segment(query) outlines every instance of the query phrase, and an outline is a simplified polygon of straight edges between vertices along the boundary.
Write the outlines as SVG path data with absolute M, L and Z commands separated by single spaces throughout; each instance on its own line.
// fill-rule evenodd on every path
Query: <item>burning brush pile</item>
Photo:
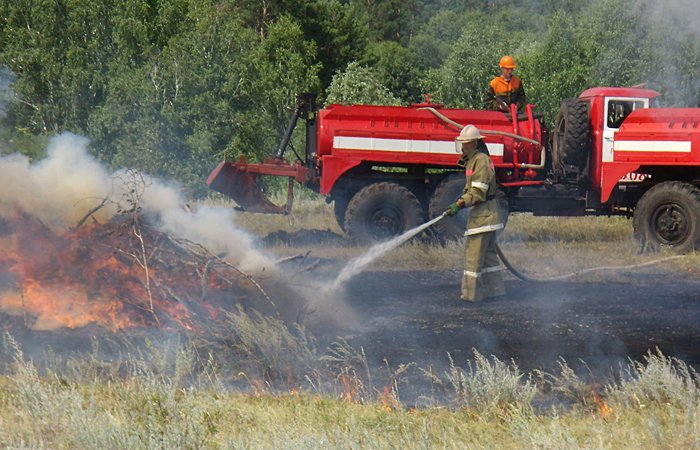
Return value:
M 48 150 L 48 158 L 35 164 L 15 155 L 0 159 L 0 175 L 5 181 L 0 198 L 0 327 L 8 331 L 94 328 L 107 333 L 130 329 L 159 329 L 203 334 L 212 330 L 226 312 L 249 306 L 265 314 L 272 312 L 280 316 L 265 289 L 248 273 L 267 259 L 253 249 L 249 238 L 231 223 L 230 211 L 206 207 L 193 211 L 183 205 L 177 190 L 132 171 L 109 173 L 87 153 L 87 141 L 72 135 L 64 135 L 55 140 Z
M 24 213 L 17 213 L 14 217 L 0 219 L 0 243 L 4 250 L 0 260 L 0 321 L 37 330 L 99 326 L 113 331 L 136 327 L 171 329 L 197 332 L 209 328 L 224 310 L 229 310 L 237 305 L 255 304 L 256 308 L 265 307 L 264 300 L 269 300 L 264 290 L 252 277 L 211 253 L 204 247 L 184 239 L 178 239 L 156 230 L 133 215 L 117 215 L 105 224 L 94 222 L 60 233 L 52 231 L 36 218 Z

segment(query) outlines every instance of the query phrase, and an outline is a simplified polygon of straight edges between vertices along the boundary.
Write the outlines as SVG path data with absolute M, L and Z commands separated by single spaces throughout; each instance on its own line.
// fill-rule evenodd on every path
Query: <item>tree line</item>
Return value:
M 668 106 L 700 106 L 700 78 L 694 74 L 700 58 L 700 44 L 693 14 L 670 1 L 661 6 L 647 0 L 510 0 L 100 0 L 0 0 L 0 77 L 9 78 L 10 95 L 3 95 L 4 134 L 17 143 L 66 131 L 88 136 L 95 156 L 113 167 L 130 167 L 181 181 L 193 195 L 206 194 L 205 177 L 218 161 L 244 154 L 256 161 L 273 152 L 285 128 L 297 93 L 316 92 L 320 102 L 406 104 L 420 100 L 423 93 L 450 107 L 483 108 L 487 83 L 498 73 L 497 62 L 506 53 L 514 56 L 529 99 L 551 124 L 561 101 L 596 85 L 630 86 L 644 83 L 660 91 Z M 2 152 L 15 151 L 5 138 Z

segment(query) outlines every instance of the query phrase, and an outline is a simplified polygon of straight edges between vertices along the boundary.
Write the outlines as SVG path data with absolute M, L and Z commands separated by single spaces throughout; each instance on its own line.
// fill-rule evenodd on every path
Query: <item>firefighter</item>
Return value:
M 510 104 L 516 104 L 519 112 L 525 109 L 525 90 L 519 77 L 513 75 L 513 71 L 517 66 L 512 56 L 506 55 L 501 58 L 499 64 L 501 75 L 495 78 L 490 82 L 487 93 L 486 108 L 506 112 L 510 112 Z
M 457 152 L 462 155 L 458 163 L 465 168 L 466 182 L 462 195 L 457 201 L 449 205 L 444 214 L 454 217 L 462 208 L 470 207 L 466 233 L 465 266 L 461 286 L 461 299 L 467 301 L 478 301 L 484 298 L 500 296 L 505 294 L 501 268 L 497 253 L 496 245 L 497 231 L 504 228 L 499 212 L 497 197 L 498 191 L 493 163 L 490 157 L 478 150 L 478 142 L 483 138 L 478 128 L 473 125 L 467 125 L 461 131 L 455 142 Z

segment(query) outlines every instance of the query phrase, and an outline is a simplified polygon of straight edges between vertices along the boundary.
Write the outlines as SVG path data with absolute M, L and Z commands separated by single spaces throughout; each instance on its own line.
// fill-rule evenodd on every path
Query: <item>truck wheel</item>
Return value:
M 589 141 L 589 133 L 590 127 L 588 119 L 588 107 L 586 103 L 574 98 L 563 100 L 558 114 L 556 118 L 552 144 L 552 155 L 554 170 L 561 170 L 566 165 L 574 166 L 581 170 L 585 169 L 587 164 Z
M 651 188 L 642 196 L 635 209 L 633 222 L 635 238 L 640 241 L 643 251 L 656 250 L 666 247 L 670 247 L 679 252 L 691 251 L 700 245 L 700 189 L 690 184 L 681 182 L 663 182 Z
M 381 182 L 366 186 L 353 196 L 348 205 L 345 215 L 345 230 L 351 238 L 359 242 L 368 243 L 389 239 L 422 224 L 424 216 L 423 208 L 415 195 L 406 188 L 395 183 Z
M 429 202 L 429 218 L 433 219 L 441 215 L 451 203 L 455 202 L 462 194 L 466 183 L 466 179 L 464 173 L 455 173 L 448 176 L 438 184 Z M 456 215 L 452 217 L 447 217 L 434 224 L 433 228 L 442 242 L 460 239 L 464 234 L 466 229 L 467 217 L 467 210 L 463 209 Z

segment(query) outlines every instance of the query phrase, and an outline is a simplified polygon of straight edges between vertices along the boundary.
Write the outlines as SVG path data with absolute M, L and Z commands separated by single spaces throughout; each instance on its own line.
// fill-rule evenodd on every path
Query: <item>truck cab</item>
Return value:
M 599 87 L 585 90 L 579 97 L 579 101 L 586 103 L 589 110 L 590 148 L 589 176 L 594 190 L 599 196 L 602 203 L 607 202 L 614 188 L 618 182 L 626 183 L 638 181 L 645 176 L 634 171 L 619 173 L 624 167 L 615 164 L 615 148 L 616 136 L 626 119 L 637 110 L 650 108 L 654 99 L 658 97 L 658 92 L 649 89 L 635 88 Z M 623 151 L 620 147 L 618 142 L 618 150 Z

